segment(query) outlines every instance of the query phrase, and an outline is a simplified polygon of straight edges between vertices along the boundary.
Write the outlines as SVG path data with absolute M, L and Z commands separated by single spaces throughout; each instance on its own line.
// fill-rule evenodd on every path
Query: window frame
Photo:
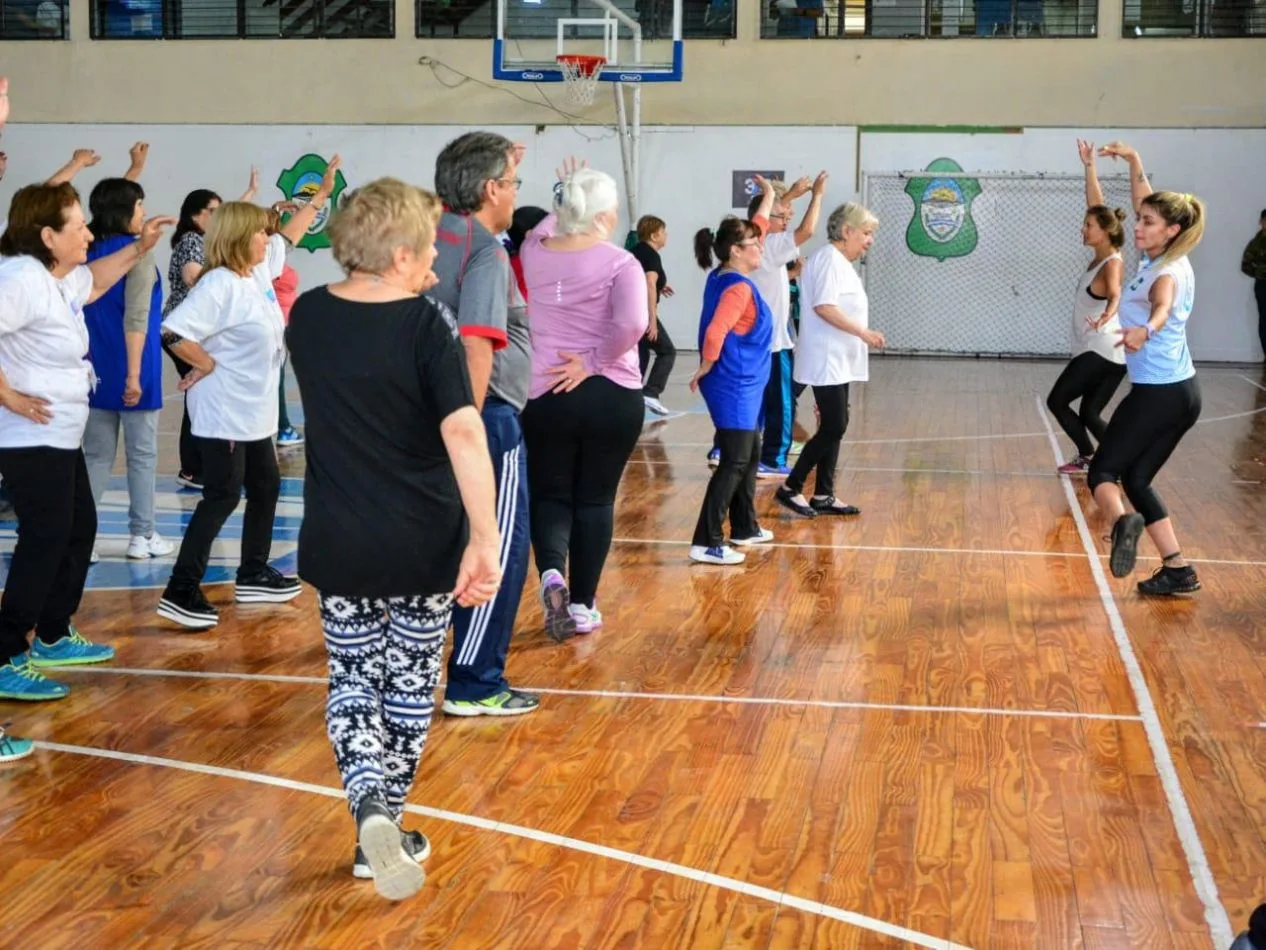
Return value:
M 496 3 L 489 3 L 490 17 L 488 23 L 487 33 L 459 35 L 455 33 L 434 32 L 439 25 L 426 22 L 423 13 L 423 7 L 427 0 L 414 0 L 413 7 L 415 21 L 414 38 L 423 40 L 466 41 L 481 41 L 494 39 L 496 34 Z M 730 12 L 728 33 L 699 34 L 688 32 L 683 21 L 682 40 L 735 40 L 738 35 L 738 19 L 741 6 L 746 0 L 729 0 Z M 579 0 L 572 0 L 573 9 L 572 16 L 579 16 L 584 7 Z M 517 38 L 521 39 L 544 40 L 552 39 L 556 33 L 551 32 L 547 35 Z
M 759 39 L 781 42 L 813 40 L 826 41 L 844 41 L 923 40 L 936 42 L 1022 40 L 1091 40 L 1099 38 L 1103 0 L 1095 0 L 1093 22 L 1088 33 L 1010 33 L 984 35 L 973 32 L 947 35 L 928 33 L 926 24 L 931 24 L 934 0 L 922 0 L 922 21 L 925 25 L 923 33 L 902 35 L 876 35 L 870 32 L 855 34 L 830 31 L 831 14 L 824 15 L 828 32 L 807 36 L 779 36 L 765 33 L 778 22 L 766 14 L 773 0 L 760 0 L 762 5 Z M 1015 25 L 1022 0 L 1009 0 L 1011 11 L 1010 23 Z M 874 0 L 865 0 L 864 8 L 868 14 L 874 7 Z M 838 7 L 847 5 L 845 0 L 839 0 Z
M 5 6 L 0 6 L 0 42 L 14 42 L 18 43 L 33 42 L 64 42 L 71 39 L 70 23 L 71 19 L 71 0 L 53 0 L 59 4 L 62 14 L 61 19 L 62 23 L 60 35 L 50 36 L 8 36 L 2 27 Z
M 395 3 L 391 0 L 383 4 L 390 17 L 389 33 L 383 35 L 361 36 L 330 36 L 315 32 L 310 34 L 254 34 L 246 32 L 246 0 L 224 0 L 225 7 L 232 1 L 236 7 L 237 33 L 181 35 L 173 25 L 179 22 L 183 0 L 161 0 L 163 21 L 162 36 L 108 36 L 104 29 L 107 0 L 89 0 L 90 37 L 93 41 L 114 42 L 197 41 L 271 41 L 327 40 L 331 41 L 396 39 L 397 33 Z M 324 18 L 326 0 L 315 0 L 319 3 L 318 16 Z M 276 0 L 279 6 L 285 0 Z

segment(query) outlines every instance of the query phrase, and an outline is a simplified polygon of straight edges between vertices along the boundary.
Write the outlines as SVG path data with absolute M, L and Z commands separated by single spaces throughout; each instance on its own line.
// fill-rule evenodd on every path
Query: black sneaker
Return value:
M 1189 565 L 1181 567 L 1163 566 L 1157 569 L 1149 579 L 1137 583 L 1139 592 L 1146 595 L 1171 595 L 1193 593 L 1199 591 L 1201 586 L 1194 568 Z
M 200 587 L 184 590 L 168 586 L 164 591 L 157 609 L 158 615 L 189 629 L 200 630 L 209 629 L 217 625 L 219 617 L 217 609 L 207 601 Z
M 1111 550 L 1109 562 L 1111 573 L 1118 578 L 1127 577 L 1134 569 L 1137 557 L 1137 544 L 1144 530 L 1144 518 L 1136 513 L 1128 513 L 1118 518 L 1113 526 L 1111 536 Z
M 244 576 L 238 575 L 235 586 L 235 598 L 238 603 L 283 603 L 293 600 L 302 592 L 300 578 L 283 575 L 269 565 L 257 574 Z
M 384 801 L 378 795 L 370 795 L 360 803 L 356 815 L 358 834 L 358 854 L 365 858 L 377 891 L 382 896 L 391 900 L 401 900 L 416 894 L 423 886 L 425 879 L 424 871 L 406 849 L 403 835 Z
M 419 865 L 428 859 L 431 853 L 431 846 L 429 840 L 421 832 L 415 831 L 403 832 L 402 843 L 405 850 Z M 355 852 L 353 868 L 353 876 L 358 879 L 369 880 L 374 879 L 374 872 L 365 856 L 362 848 L 358 845 Z

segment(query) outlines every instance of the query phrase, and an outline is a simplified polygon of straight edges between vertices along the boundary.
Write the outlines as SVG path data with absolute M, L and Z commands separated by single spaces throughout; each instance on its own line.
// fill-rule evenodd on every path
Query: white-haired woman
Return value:
M 532 540 L 548 632 L 553 636 L 591 632 L 603 623 L 596 606 L 596 592 L 613 533 L 614 501 L 623 471 L 642 429 L 643 405 L 638 343 L 648 328 L 649 312 L 645 277 L 637 258 L 610 242 L 619 221 L 619 198 L 615 181 L 607 174 L 569 163 L 561 173 L 555 196 L 555 211 L 527 236 L 520 252 L 527 293 L 532 350 L 532 381 L 522 420 L 527 451 Z M 563 578 L 570 567 L 570 586 Z
M 805 262 L 800 294 L 801 312 L 800 335 L 795 349 L 794 381 L 812 386 L 820 417 L 818 430 L 806 444 L 790 475 L 774 495 L 782 505 L 803 516 L 860 514 L 859 508 L 839 502 L 834 493 L 834 478 L 841 444 L 848 424 L 850 383 L 868 380 L 868 354 L 871 347 L 881 348 L 886 343 L 883 334 L 869 328 L 867 295 L 853 264 L 871 247 L 879 220 L 868 210 L 857 203 L 846 203 L 833 210 L 827 224 L 828 243 Z M 810 472 L 815 472 L 815 492 L 808 500 L 802 492 Z

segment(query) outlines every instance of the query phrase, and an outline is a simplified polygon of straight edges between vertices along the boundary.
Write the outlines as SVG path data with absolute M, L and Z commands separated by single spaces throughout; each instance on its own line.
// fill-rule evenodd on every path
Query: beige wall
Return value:
M 1119 38 L 1122 0 L 1101 0 L 1099 39 L 993 40 L 760 41 L 758 0 L 740 0 L 739 40 L 687 42 L 685 83 L 648 87 L 643 97 L 644 124 L 742 124 L 809 125 L 860 124 L 1177 127 L 1266 126 L 1266 40 L 1124 40 Z M 490 41 L 414 40 L 412 0 L 398 0 L 396 40 L 90 42 L 87 1 L 72 3 L 71 42 L 0 43 L 0 67 L 12 80 L 16 122 L 208 123 L 559 124 L 559 114 L 469 81 L 448 89 L 418 59 L 428 55 L 472 77 L 490 76 Z M 584 116 L 596 124 L 613 122 L 611 100 L 603 96 Z M 506 84 L 504 88 L 533 99 L 534 86 Z M 444 72 L 447 83 L 461 82 L 459 74 Z

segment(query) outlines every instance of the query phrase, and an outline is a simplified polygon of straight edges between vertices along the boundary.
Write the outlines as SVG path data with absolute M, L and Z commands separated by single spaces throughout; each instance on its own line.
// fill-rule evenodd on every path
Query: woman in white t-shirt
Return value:
M 69 689 L 42 676 L 37 667 L 102 662 L 113 658 L 113 649 L 84 640 L 72 623 L 86 582 L 97 521 L 81 443 L 89 412 L 89 393 L 95 382 L 82 308 L 109 290 L 153 247 L 170 218 L 146 221 L 135 243 L 85 265 L 91 237 L 76 190 L 70 184 L 25 186 L 14 195 L 0 251 L 0 473 L 11 496 L 20 526 L 0 608 L 0 699 L 40 700 L 64 697 Z M 27 637 L 34 628 L 38 637 L 28 651 Z
M 247 495 L 234 597 L 240 603 L 283 603 L 294 599 L 301 591 L 299 578 L 283 575 L 268 563 L 280 480 L 274 441 L 278 428 L 278 386 L 284 347 L 283 317 L 271 282 L 282 274 L 287 247 L 300 239 L 331 195 L 340 159 L 333 157 L 317 193 L 270 238 L 268 212 L 247 202 L 225 202 L 211 219 L 205 238 L 206 266 L 184 300 L 165 317 L 163 340 L 172 353 L 192 367 L 178 385 L 186 394 L 192 434 L 202 462 L 203 495 L 188 524 L 173 572 L 160 599 L 159 615 L 189 629 L 209 629 L 218 623 L 218 611 L 207 601 L 200 587 L 214 540 L 240 500 L 243 488 Z
M 818 430 L 804 447 L 798 461 L 775 496 L 782 505 L 803 516 L 860 514 L 859 508 L 839 502 L 834 493 L 834 476 L 841 444 L 848 422 L 850 383 L 868 380 L 868 348 L 885 346 L 884 335 L 869 328 L 867 295 L 853 264 L 871 247 L 879 221 L 867 208 L 849 202 L 833 210 L 827 223 L 828 244 L 807 259 L 800 283 L 801 319 L 793 366 L 795 382 L 812 386 L 820 417 Z M 803 492 L 808 475 L 815 470 L 815 493 L 807 500 Z
M 1083 244 L 1093 249 L 1094 255 L 1077 286 L 1074 298 L 1071 339 L 1073 357 L 1058 378 L 1048 397 L 1047 406 L 1077 448 L 1077 456 L 1057 469 L 1062 474 L 1082 474 L 1088 470 L 1096 442 L 1101 442 L 1107 425 L 1101 414 L 1125 375 L 1125 354 L 1119 343 L 1120 324 L 1117 313 L 1122 291 L 1124 265 L 1119 249 L 1123 246 L 1125 211 L 1107 207 L 1096 175 L 1094 143 L 1078 140 L 1079 153 L 1085 169 L 1086 210 L 1081 231 Z M 1079 408 L 1074 412 L 1070 403 L 1079 400 Z

